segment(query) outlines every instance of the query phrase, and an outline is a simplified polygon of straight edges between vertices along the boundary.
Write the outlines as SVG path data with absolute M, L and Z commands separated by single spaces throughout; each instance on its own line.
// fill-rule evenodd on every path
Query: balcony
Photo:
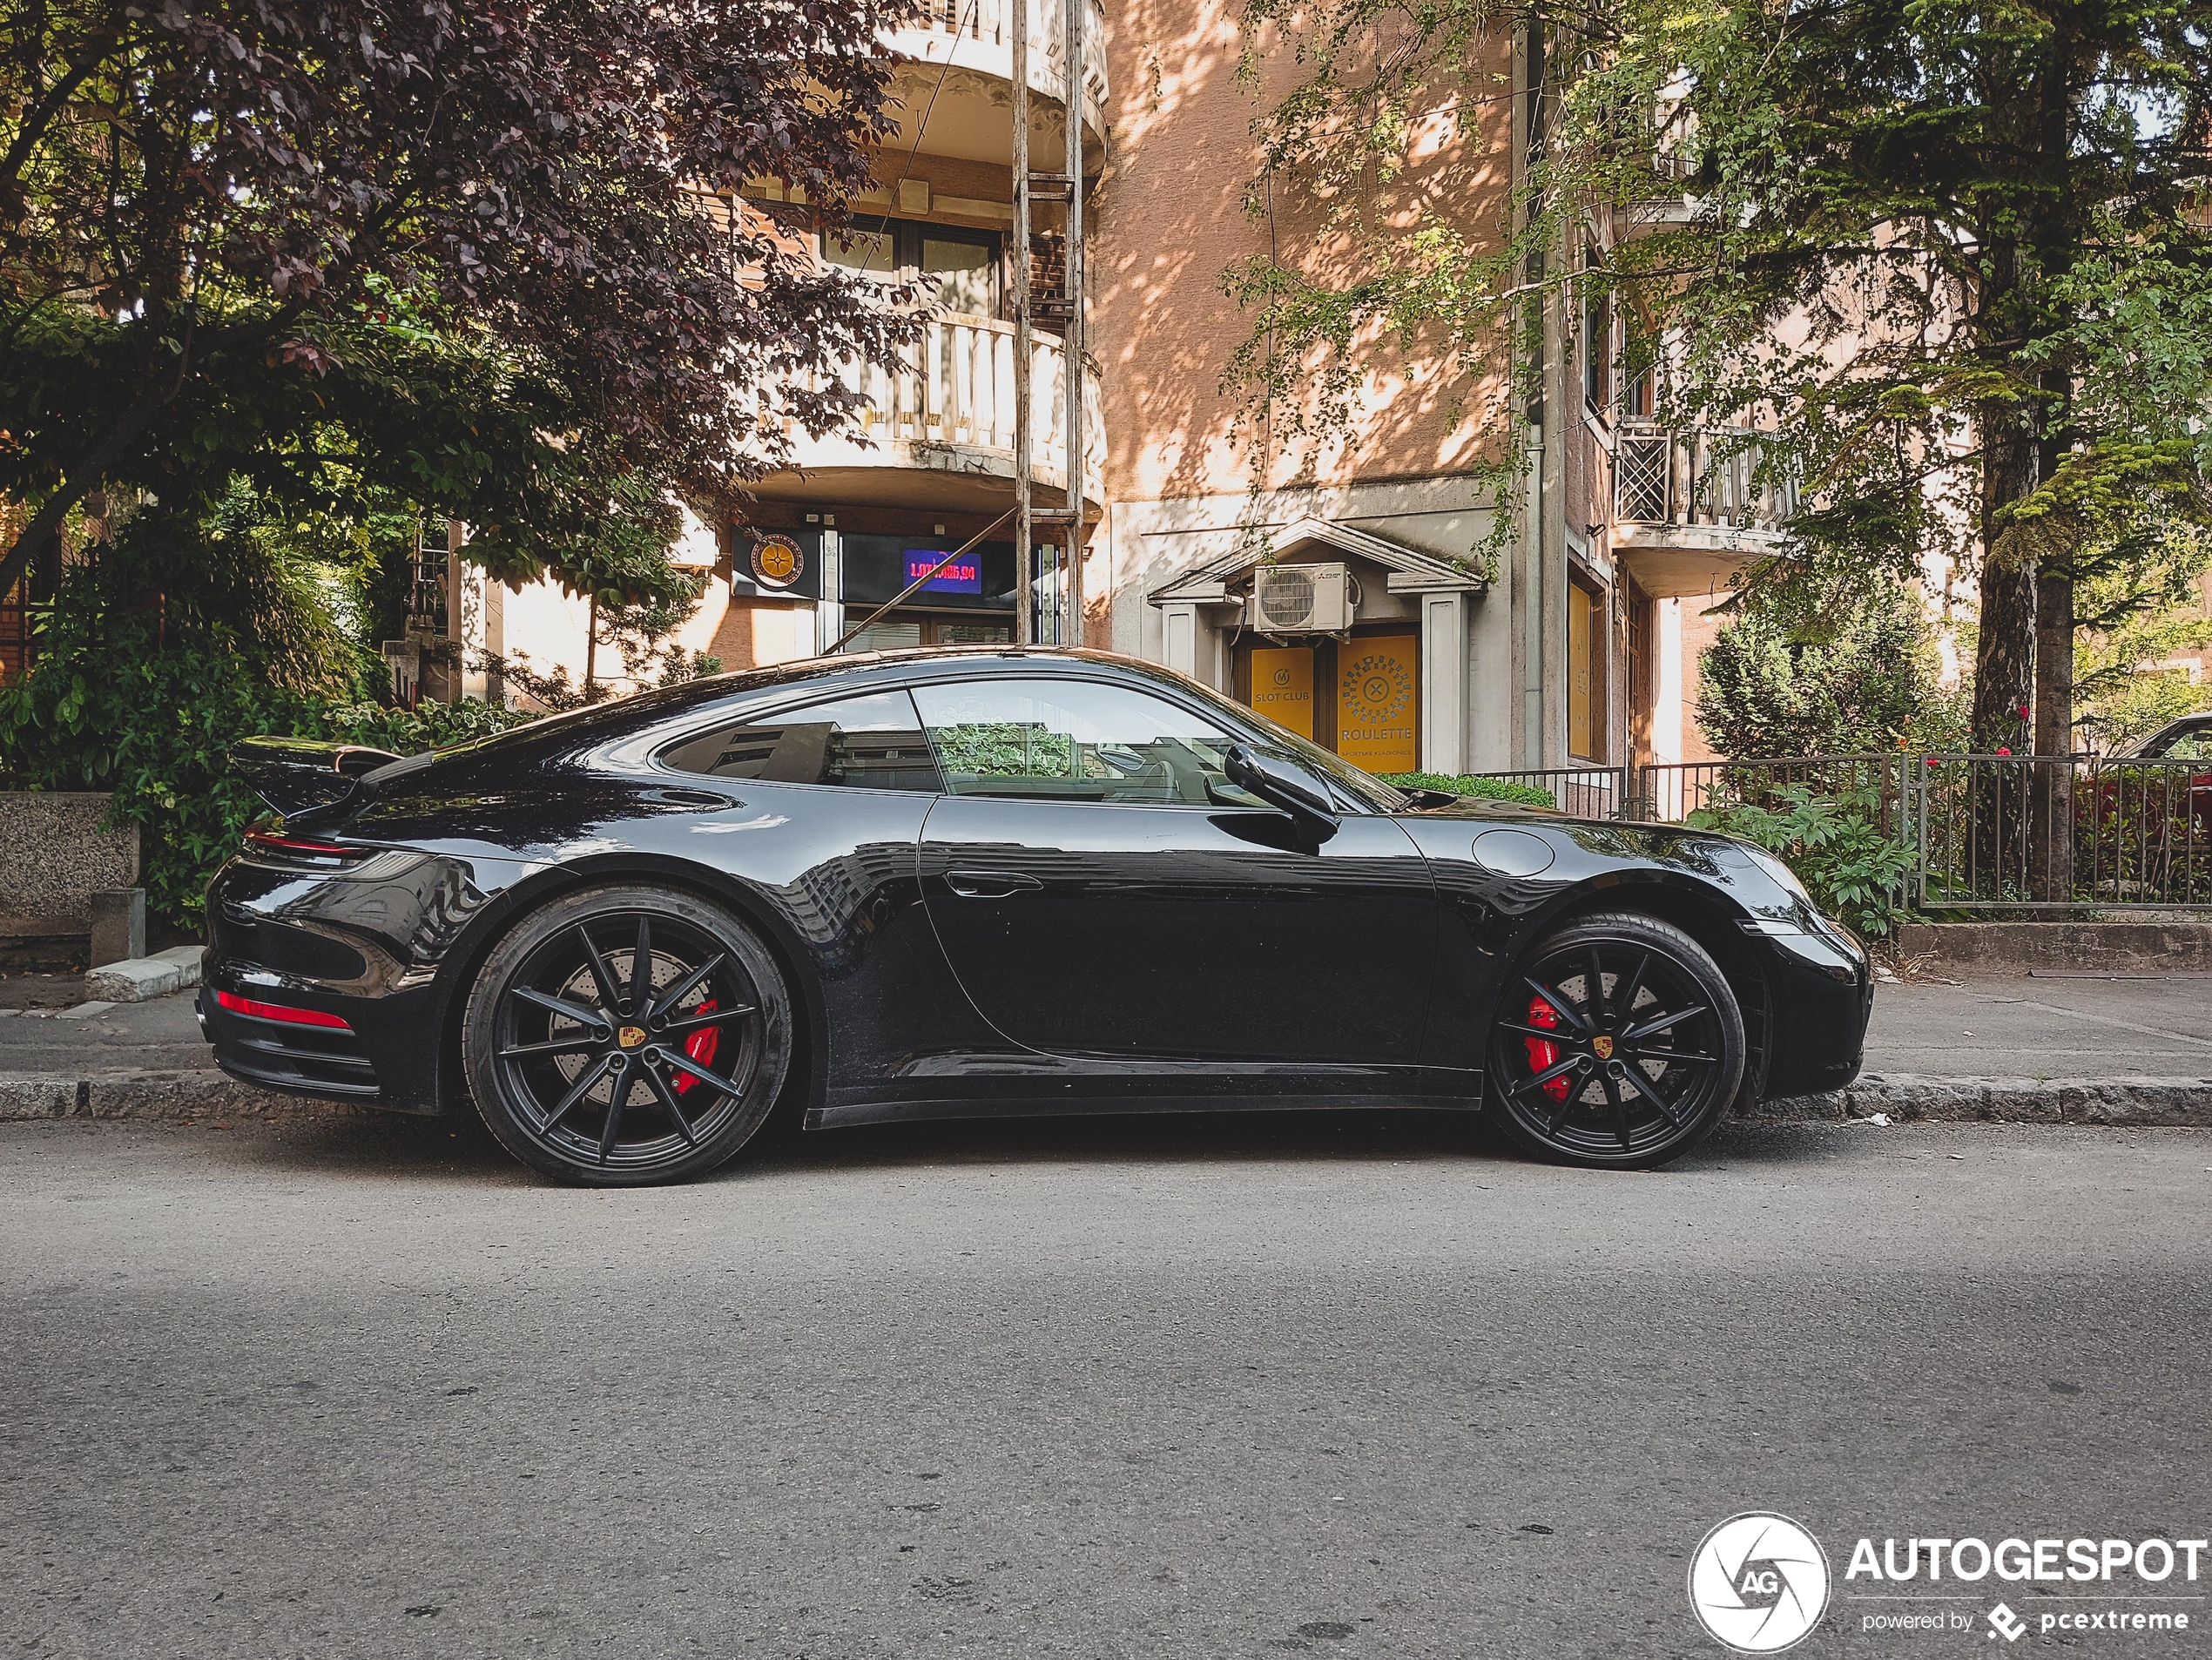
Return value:
M 1613 543 L 1645 592 L 1659 598 L 1704 594 L 1725 589 L 1750 562 L 1778 553 L 1786 545 L 1785 525 L 1797 507 L 1795 482 L 1759 479 L 1762 436 L 1752 428 L 1717 427 L 1668 428 L 1653 422 L 1629 420 L 1616 429 L 1613 456 L 1614 509 Z
M 1014 462 L 1014 325 L 971 316 L 934 318 L 895 372 L 853 364 L 843 372 L 844 383 L 864 395 L 865 406 L 850 428 L 816 440 L 788 418 L 783 426 L 796 448 L 796 466 L 756 487 L 765 496 L 995 513 L 1010 504 Z M 1032 341 L 1032 463 L 1040 506 L 1064 503 L 1065 356 L 1060 341 L 1039 334 Z M 1088 507 L 1100 506 L 1105 442 L 1097 375 L 1086 374 L 1084 449 Z
M 894 90 L 916 118 L 934 96 L 936 103 L 922 146 L 931 152 L 1006 165 L 1011 151 L 1004 85 L 1012 79 L 1012 38 L 1007 0 L 922 0 L 921 20 L 892 33 L 886 44 L 914 67 L 900 76 Z M 1031 0 L 1028 8 L 1028 79 L 1033 92 L 1064 109 L 1066 99 L 1063 0 Z M 1087 150 L 1102 152 L 1106 127 L 1105 20 L 1100 0 L 1079 0 L 1089 9 L 1082 105 Z M 1033 165 L 1056 172 L 1062 163 L 1049 142 L 1065 143 L 1058 109 L 1037 111 L 1032 145 L 1045 138 L 1048 149 Z M 953 71 L 940 89 L 937 77 L 945 64 Z

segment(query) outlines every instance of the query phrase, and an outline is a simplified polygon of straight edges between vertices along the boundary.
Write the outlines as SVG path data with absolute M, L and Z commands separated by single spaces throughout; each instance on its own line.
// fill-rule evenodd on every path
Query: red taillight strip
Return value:
M 348 1023 L 337 1016 L 319 1011 L 270 1003 L 240 996 L 227 991 L 218 990 L 214 995 L 219 1006 L 232 1012 L 257 1018 L 350 1031 Z

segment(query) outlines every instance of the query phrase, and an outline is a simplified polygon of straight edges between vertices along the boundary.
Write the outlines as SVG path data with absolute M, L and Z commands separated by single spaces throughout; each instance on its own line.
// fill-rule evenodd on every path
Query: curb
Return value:
M 113 1071 L 78 1079 L 61 1075 L 0 1076 L 0 1122 L 84 1118 L 152 1120 L 188 1120 L 211 1118 L 270 1119 L 361 1116 L 369 1110 L 347 1103 L 271 1090 L 216 1074 L 185 1071 Z
M 2012 1122 L 2052 1124 L 2212 1126 L 2212 1077 L 2098 1079 L 2085 1080 L 1867 1075 L 1841 1090 L 1767 1101 L 1744 1117 L 1756 1122 L 1865 1120 L 1880 1113 L 1894 1122 Z
M 2133 1078 L 2122 1080 L 2050 1080 L 1869 1075 L 1842 1090 L 1771 1100 L 1741 1117 L 1746 1122 L 1773 1123 L 1863 1121 L 1879 1114 L 1897 1123 L 2000 1121 L 2043 1124 L 2212 1126 L 2212 1078 Z M 208 1072 L 114 1071 L 80 1079 L 60 1075 L 0 1076 L 0 1123 L 77 1118 L 169 1120 L 213 1118 L 275 1119 L 368 1116 L 376 1110 L 343 1102 L 279 1092 Z

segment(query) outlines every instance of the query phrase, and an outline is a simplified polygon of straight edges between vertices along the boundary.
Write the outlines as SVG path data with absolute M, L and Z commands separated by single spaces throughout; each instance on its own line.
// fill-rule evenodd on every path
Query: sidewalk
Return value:
M 1861 1076 L 1843 1091 L 1768 1103 L 1762 1117 L 1828 1117 L 2212 1124 L 2212 974 L 2200 972 L 2098 974 L 2042 969 L 2005 974 L 1978 973 L 1957 984 L 1926 982 L 1878 985 Z
M 1863 1076 L 1846 1090 L 1768 1103 L 1760 1116 L 1778 1118 L 1888 1116 L 1898 1119 L 2009 1119 L 2212 1124 L 2212 973 L 2180 973 L 2120 977 L 2040 972 L 1979 976 L 1962 984 L 1885 984 L 1878 988 Z M 356 1111 L 346 1105 L 263 1090 L 222 1077 L 198 1032 L 191 990 L 146 1002 L 55 1012 L 0 1010 L 0 1119 L 71 1116 L 151 1117 L 266 1117 Z

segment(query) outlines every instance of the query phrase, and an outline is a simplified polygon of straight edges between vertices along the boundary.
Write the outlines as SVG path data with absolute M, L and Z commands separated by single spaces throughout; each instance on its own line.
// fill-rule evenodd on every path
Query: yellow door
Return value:
M 1337 693 L 1338 752 L 1347 761 L 1375 773 L 1404 773 L 1419 770 L 1418 637 L 1407 636 L 1358 638 L 1339 645 Z
M 1568 752 L 1576 757 L 1593 758 L 1593 597 L 1579 585 L 1570 584 L 1568 591 Z

